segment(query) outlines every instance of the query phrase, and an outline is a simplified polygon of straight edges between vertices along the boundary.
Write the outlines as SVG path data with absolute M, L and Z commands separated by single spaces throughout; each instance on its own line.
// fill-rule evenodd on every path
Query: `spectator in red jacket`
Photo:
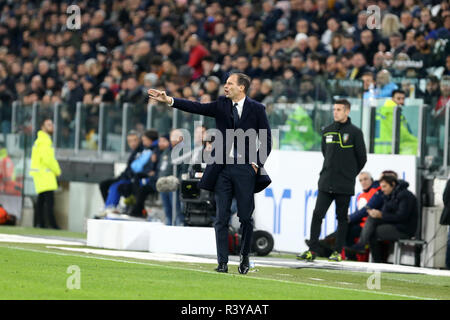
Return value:
M 209 55 L 209 51 L 201 44 L 199 38 L 196 34 L 192 34 L 188 39 L 186 43 L 186 48 L 189 52 L 189 59 L 187 64 L 194 69 L 194 73 L 192 77 L 193 81 L 201 76 L 203 72 L 202 63 L 203 58 Z

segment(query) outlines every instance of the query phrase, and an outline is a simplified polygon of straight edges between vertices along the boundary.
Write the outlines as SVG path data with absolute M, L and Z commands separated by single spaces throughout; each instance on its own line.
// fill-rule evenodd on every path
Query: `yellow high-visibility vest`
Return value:
M 33 178 L 35 189 L 38 194 L 47 191 L 52 191 L 58 188 L 56 177 L 62 173 L 58 162 L 55 158 L 51 137 L 41 129 L 37 134 L 37 138 L 35 141 L 32 149 L 30 174 Z
M 394 122 L 394 110 L 397 105 L 392 99 L 388 99 L 382 107 L 377 108 L 375 122 L 374 153 L 381 154 L 390 154 L 392 150 L 392 133 Z M 400 133 L 399 154 L 412 155 L 416 155 L 418 150 L 418 139 L 410 131 L 405 117 L 401 114 L 400 119 Z

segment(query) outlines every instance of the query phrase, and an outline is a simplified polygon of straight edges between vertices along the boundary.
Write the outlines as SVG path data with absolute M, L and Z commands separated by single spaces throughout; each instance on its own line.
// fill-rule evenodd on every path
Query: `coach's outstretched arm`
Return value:
M 209 103 L 203 103 L 195 102 L 185 99 L 174 98 L 170 96 L 167 96 L 166 92 L 154 89 L 148 89 L 149 98 L 150 98 L 155 100 L 159 102 L 165 103 L 168 105 L 186 112 L 212 117 L 216 116 L 217 107 L 217 103 L 216 101 Z

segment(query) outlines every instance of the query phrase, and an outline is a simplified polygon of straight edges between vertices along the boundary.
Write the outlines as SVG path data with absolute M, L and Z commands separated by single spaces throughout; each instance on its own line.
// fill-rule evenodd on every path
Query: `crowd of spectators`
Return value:
M 366 92 L 373 83 L 379 96 L 390 96 L 392 90 L 401 85 L 394 84 L 392 78 L 412 78 L 407 84 L 407 95 L 421 96 L 430 103 L 446 104 L 450 85 L 442 79 L 450 75 L 450 9 L 448 0 L 333 0 L 247 1 L 235 0 L 221 1 L 199 0 L 117 0 L 77 1 L 80 11 L 80 29 L 69 29 L 67 8 L 73 1 L 49 1 L 20 0 L 0 2 L 0 96 L 2 103 L 2 120 L 11 116 L 10 103 L 17 100 L 28 106 L 37 100 L 45 104 L 62 101 L 67 108 L 64 114 L 66 126 L 74 119 L 76 102 L 81 101 L 88 105 L 116 102 L 120 104 L 127 102 L 144 106 L 148 103 L 147 89 L 151 87 L 167 89 L 172 96 L 206 102 L 217 98 L 222 92 L 222 86 L 229 72 L 236 69 L 247 74 L 253 79 L 249 96 L 267 104 L 274 101 L 327 101 L 331 91 L 316 85 L 317 81 L 346 80 L 362 80 Z M 366 9 L 371 5 L 377 5 L 382 15 L 378 18 Z M 419 91 L 417 79 L 429 79 L 425 91 Z M 380 23 L 372 29 L 367 28 L 373 20 Z

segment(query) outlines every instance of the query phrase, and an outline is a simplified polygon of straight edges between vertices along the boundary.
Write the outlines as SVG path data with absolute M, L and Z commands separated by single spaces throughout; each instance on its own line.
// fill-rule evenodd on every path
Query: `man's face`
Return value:
M 394 94 L 394 95 L 392 99 L 397 105 L 402 106 L 404 105 L 405 99 L 405 94 L 401 93 L 398 93 Z
M 129 147 L 131 150 L 135 150 L 138 146 L 139 144 L 139 137 L 136 135 L 132 134 L 127 136 L 127 143 Z
M 172 147 L 174 147 L 178 144 L 183 141 L 183 136 L 180 130 L 173 130 L 170 134 L 170 143 Z
M 345 107 L 343 104 L 335 104 L 333 108 L 333 113 L 334 121 L 343 123 L 347 121 L 348 116 L 350 112 L 350 110 L 346 108 Z
M 364 75 L 362 76 L 363 86 L 365 91 L 368 90 L 369 90 L 370 84 L 374 83 L 373 77 L 369 75 Z
M 420 36 L 416 38 L 416 47 L 420 49 L 424 48 L 426 45 L 426 41 L 424 36 Z
M 354 67 L 358 68 L 362 68 L 366 63 L 364 56 L 361 54 L 355 54 L 353 57 L 352 62 Z
M 359 175 L 359 181 L 363 190 L 366 190 L 371 186 L 372 182 L 370 176 L 366 173 L 363 173 Z
M 237 60 L 237 68 L 241 71 L 245 71 L 248 66 L 248 60 L 244 57 L 239 57 Z
M 361 33 L 361 42 L 365 45 L 369 45 L 373 40 L 373 36 L 371 31 L 366 30 Z
M 158 146 L 160 150 L 164 150 L 168 148 L 169 148 L 170 144 L 170 142 L 164 137 L 160 137 L 162 138 L 158 139 Z
M 403 26 L 408 27 L 411 25 L 413 19 L 411 14 L 406 12 L 401 14 L 400 21 Z
M 386 182 L 385 181 L 381 181 L 380 183 L 381 191 L 386 195 L 387 195 L 391 194 L 394 188 L 394 187 L 390 185 Z
M 237 79 L 237 75 L 233 75 L 229 76 L 224 86 L 224 92 L 226 97 L 231 99 L 234 100 L 240 96 L 244 93 L 244 86 L 242 85 L 238 85 Z
M 145 136 L 142 136 L 142 144 L 145 145 L 143 146 L 147 148 L 151 146 L 153 142 L 152 140 Z
M 391 48 L 396 48 L 400 45 L 402 40 L 401 39 L 401 38 L 395 35 L 394 35 L 389 38 L 389 41 Z
M 382 86 L 386 85 L 389 81 L 389 75 L 387 73 L 383 72 L 379 72 L 377 75 L 376 80 L 377 84 L 381 86 Z
M 438 83 L 436 83 L 432 81 L 428 81 L 426 85 L 426 89 L 429 93 L 430 92 L 437 90 L 439 87 Z
M 49 119 L 45 121 L 42 126 L 41 129 L 42 130 L 45 132 L 49 134 L 53 134 L 54 128 L 54 126 L 52 120 Z
M 333 56 L 331 56 L 327 58 L 326 63 L 326 71 L 329 72 L 334 72 L 336 69 L 336 58 Z

